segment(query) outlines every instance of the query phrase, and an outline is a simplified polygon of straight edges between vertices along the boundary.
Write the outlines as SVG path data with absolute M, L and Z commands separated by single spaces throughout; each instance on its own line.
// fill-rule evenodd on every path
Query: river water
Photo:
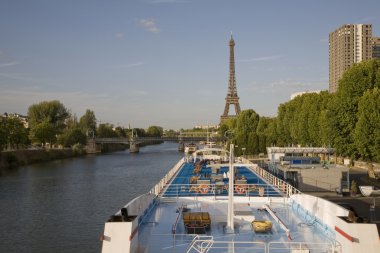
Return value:
M 105 221 L 120 208 L 135 197 L 149 191 L 182 156 L 177 150 L 177 143 L 164 143 L 159 145 L 148 146 L 141 148 L 139 154 L 131 154 L 127 151 L 111 153 L 103 155 L 91 155 L 80 158 L 67 159 L 22 167 L 0 175 L 0 252 L 101 252 L 101 243 L 98 238 L 103 232 Z

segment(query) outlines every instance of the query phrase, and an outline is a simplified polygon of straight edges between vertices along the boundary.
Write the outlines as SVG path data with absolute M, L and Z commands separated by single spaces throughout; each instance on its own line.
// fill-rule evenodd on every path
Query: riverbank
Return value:
M 22 150 L 6 151 L 0 152 L 0 169 L 9 169 L 25 165 L 55 160 L 81 156 L 86 153 L 83 151 L 68 149 L 39 149 L 31 150 L 27 150 Z
M 34 149 L 22 150 L 6 151 L 0 152 L 0 170 L 9 169 L 15 168 L 21 166 L 56 160 L 76 157 L 83 156 L 87 154 L 84 150 L 72 149 L 68 148 L 66 149 Z M 128 149 L 130 145 L 124 144 L 105 144 L 100 149 L 101 153 L 106 153 L 120 151 Z M 141 143 L 140 147 L 151 145 L 157 145 L 163 142 L 157 142 Z

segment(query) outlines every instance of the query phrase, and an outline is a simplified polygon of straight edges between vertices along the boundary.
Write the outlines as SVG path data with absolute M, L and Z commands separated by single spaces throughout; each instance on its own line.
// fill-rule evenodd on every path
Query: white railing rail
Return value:
M 287 196 L 290 196 L 294 194 L 300 194 L 301 192 L 297 189 L 283 180 L 280 179 L 263 169 L 257 165 L 250 162 L 247 159 L 241 158 L 244 164 L 252 164 L 252 166 L 247 166 L 250 170 L 254 172 L 269 183 L 277 188 L 281 192 Z M 157 195 L 162 194 L 167 187 L 168 182 L 173 179 L 173 177 L 178 171 L 184 163 L 186 161 L 182 158 L 155 186 L 151 189 L 149 193 Z M 213 190 L 218 188 L 214 186 L 216 185 L 211 185 Z M 258 186 L 261 184 L 254 184 L 250 186 Z M 247 192 L 246 196 L 249 196 L 248 191 Z M 267 185 L 264 187 L 267 189 Z M 260 185 L 263 187 L 264 185 Z
M 244 252 L 267 253 L 267 244 L 264 242 L 240 241 L 214 241 L 212 236 L 197 236 L 193 240 L 189 246 L 186 253 L 195 252 L 199 253 L 214 252 L 233 252 L 235 253 Z
M 265 242 L 240 241 L 214 241 L 212 246 L 209 250 L 209 252 L 223 252 L 244 253 L 248 252 L 261 253 L 267 253 L 267 246 Z
M 214 241 L 212 236 L 202 236 L 196 235 L 198 236 L 195 236 L 186 252 L 188 253 L 193 252 L 204 253 L 208 252 Z
M 255 164 L 251 163 L 248 159 L 242 158 L 241 158 L 243 163 L 245 164 L 245 165 L 250 163 L 253 165 L 251 166 L 246 167 L 258 175 L 277 188 L 282 192 L 288 196 L 290 196 L 294 194 L 301 194 L 301 191 L 289 184 L 285 181 L 279 178 L 272 174 Z
M 324 243 L 302 242 L 271 242 L 269 243 L 268 244 L 268 253 L 283 253 L 290 252 L 288 253 L 295 252 L 305 252 L 322 253 L 329 252 L 340 253 L 342 252 L 341 245 L 340 245 L 333 243 Z
M 222 185 L 214 184 L 169 184 L 163 187 L 160 196 L 173 198 L 191 196 L 228 196 L 228 183 Z M 265 184 L 234 184 L 234 196 L 247 197 L 283 197 L 283 193 L 271 185 Z
M 184 159 L 181 159 L 159 182 L 151 189 L 149 193 L 152 194 L 159 195 L 160 193 L 164 188 L 170 180 L 172 180 L 173 177 L 178 171 L 184 163 Z

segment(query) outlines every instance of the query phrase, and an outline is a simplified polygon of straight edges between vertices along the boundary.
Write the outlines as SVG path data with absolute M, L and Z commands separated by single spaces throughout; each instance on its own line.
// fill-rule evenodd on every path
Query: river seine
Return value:
M 0 175 L 0 252 L 101 252 L 101 243 L 98 238 L 103 232 L 105 221 L 120 208 L 135 197 L 150 190 L 180 158 L 183 154 L 178 152 L 176 143 L 165 143 L 141 148 L 139 154 L 129 154 L 129 150 L 101 155 L 91 155 L 80 158 L 68 159 L 22 167 Z

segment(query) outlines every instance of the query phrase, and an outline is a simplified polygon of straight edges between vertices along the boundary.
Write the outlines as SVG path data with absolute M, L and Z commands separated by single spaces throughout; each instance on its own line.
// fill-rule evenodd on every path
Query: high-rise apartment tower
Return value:
M 372 40 L 372 58 L 379 58 L 380 60 L 380 37 L 373 37 Z
M 345 24 L 329 34 L 329 93 L 336 92 L 338 88 L 338 81 L 346 70 L 350 68 L 354 63 L 358 63 L 364 60 L 371 59 L 372 57 L 372 24 Z

